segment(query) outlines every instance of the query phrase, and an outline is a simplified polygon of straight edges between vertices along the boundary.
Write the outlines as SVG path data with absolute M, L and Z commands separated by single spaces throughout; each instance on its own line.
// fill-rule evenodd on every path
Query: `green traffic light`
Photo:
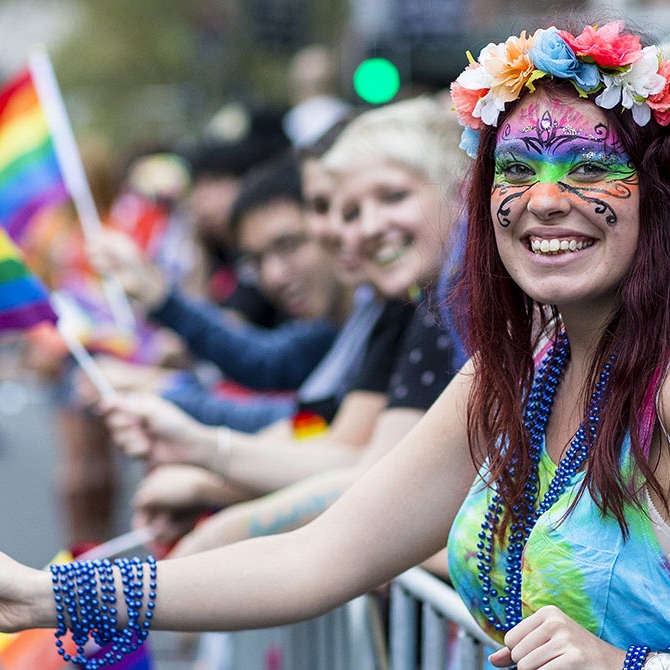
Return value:
M 361 62 L 354 72 L 353 79 L 354 90 L 361 99 L 372 104 L 380 104 L 390 101 L 397 93 L 400 87 L 400 77 L 397 67 L 387 59 L 381 58 L 372 58 Z

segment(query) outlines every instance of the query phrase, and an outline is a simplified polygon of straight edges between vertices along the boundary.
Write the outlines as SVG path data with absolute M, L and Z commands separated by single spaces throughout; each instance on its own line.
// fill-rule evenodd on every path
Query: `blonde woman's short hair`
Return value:
M 332 147 L 323 155 L 322 162 L 325 169 L 335 175 L 342 173 L 376 160 L 396 163 L 438 184 L 453 183 L 453 178 L 460 178 L 464 173 L 469 160 L 459 148 L 460 136 L 462 129 L 458 124 L 455 113 L 448 105 L 429 96 L 420 96 L 363 112 L 347 125 Z

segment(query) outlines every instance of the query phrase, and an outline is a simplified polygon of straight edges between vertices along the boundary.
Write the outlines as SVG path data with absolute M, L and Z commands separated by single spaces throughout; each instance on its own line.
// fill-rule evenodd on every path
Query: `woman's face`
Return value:
M 358 255 L 349 253 L 344 249 L 341 228 L 331 215 L 331 204 L 335 187 L 335 179 L 322 166 L 319 160 L 314 158 L 308 158 L 303 161 L 301 169 L 305 216 L 309 231 L 312 237 L 319 242 L 332 259 L 337 275 L 343 283 L 350 285 L 360 284 L 363 279 L 362 260 Z
M 540 91 L 525 98 L 498 130 L 495 154 L 495 173 L 491 199 L 491 211 L 499 253 L 512 278 L 526 293 L 541 303 L 557 305 L 564 314 L 572 306 L 593 310 L 592 315 L 602 314 L 605 319 L 616 303 L 616 291 L 630 267 L 637 248 L 639 229 L 639 188 L 638 175 L 616 133 L 601 110 L 592 102 L 567 96 L 557 97 Z
M 390 161 L 371 160 L 339 175 L 333 202 L 333 215 L 341 232 L 343 249 L 346 253 L 359 256 L 366 279 L 376 287 L 382 295 L 389 297 L 407 297 L 408 291 L 415 283 L 423 284 L 435 277 L 439 270 L 445 236 L 441 214 L 439 184 L 428 182 L 428 178 Z

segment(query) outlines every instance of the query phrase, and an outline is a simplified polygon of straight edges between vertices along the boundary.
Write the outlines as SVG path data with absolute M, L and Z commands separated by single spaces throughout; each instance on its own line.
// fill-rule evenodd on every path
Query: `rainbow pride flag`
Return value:
M 0 222 L 15 242 L 20 242 L 25 230 L 34 214 L 44 207 L 64 201 L 69 195 L 59 164 L 44 110 L 39 98 L 31 71 L 26 69 L 7 82 L 0 90 Z
M 17 331 L 26 329 L 45 321 L 56 322 L 57 317 L 49 301 L 49 296 L 47 290 L 36 276 L 32 274 L 23 261 L 21 253 L 9 238 L 7 234 L 0 228 L 0 331 Z

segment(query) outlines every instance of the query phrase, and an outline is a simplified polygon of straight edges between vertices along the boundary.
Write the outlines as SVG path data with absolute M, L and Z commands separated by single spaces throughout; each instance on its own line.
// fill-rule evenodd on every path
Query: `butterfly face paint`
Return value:
M 564 103 L 559 106 L 530 101 L 499 130 L 495 158 L 495 173 L 492 196 L 492 212 L 496 221 L 503 227 L 509 225 L 515 208 L 523 206 L 524 197 L 539 183 L 552 184 L 566 197 L 573 199 L 573 207 L 589 208 L 609 226 L 615 226 L 619 220 L 616 201 L 629 199 L 638 186 L 637 174 L 615 132 L 600 120 L 596 121 L 581 113 L 579 107 Z

